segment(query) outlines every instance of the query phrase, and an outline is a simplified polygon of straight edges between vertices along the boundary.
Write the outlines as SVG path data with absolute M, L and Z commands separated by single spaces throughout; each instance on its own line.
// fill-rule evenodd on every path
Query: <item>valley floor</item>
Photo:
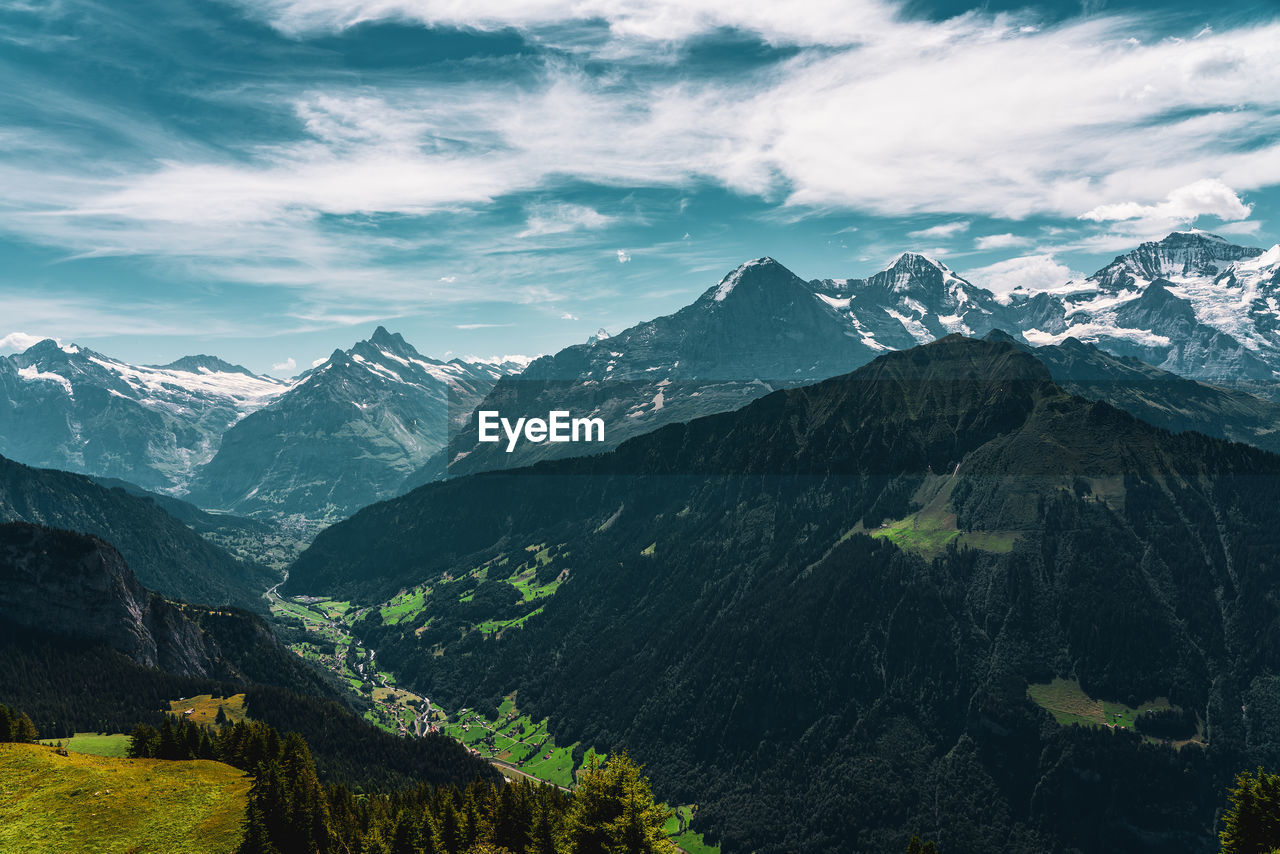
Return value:
M 378 669 L 376 652 L 352 634 L 349 628 L 372 608 L 317 597 L 287 597 L 279 593 L 279 583 L 265 594 L 273 614 L 301 621 L 309 637 L 314 636 L 320 644 L 292 644 L 295 653 L 329 670 L 372 706 L 365 718 L 376 725 L 406 737 L 419 737 L 432 730 L 448 735 L 488 760 L 507 777 L 525 777 L 569 791 L 576 785 L 577 774 L 593 755 L 603 762 L 605 757 L 588 748 L 579 764 L 574 762 L 575 745 L 559 746 L 550 735 L 546 720 L 536 721 L 516 708 L 514 693 L 503 702 L 492 721 L 465 707 L 452 715 L 427 698 L 397 685 L 394 675 Z M 706 844 L 700 834 L 687 829 L 695 807 L 686 804 L 675 809 L 667 830 L 678 851 L 688 854 L 718 854 L 720 848 Z M 413 594 L 403 594 L 382 609 L 384 617 L 396 618 L 398 609 L 405 611 Z M 421 605 L 421 592 L 417 593 L 417 605 Z

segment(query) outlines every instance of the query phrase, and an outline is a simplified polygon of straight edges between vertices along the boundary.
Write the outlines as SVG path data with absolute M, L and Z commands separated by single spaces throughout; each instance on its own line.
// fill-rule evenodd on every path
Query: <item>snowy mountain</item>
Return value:
M 249 413 L 264 406 L 287 389 L 289 384 L 207 356 L 189 356 L 165 366 L 135 366 L 75 345 L 62 346 L 47 338 L 20 354 L 0 359 L 0 453 L 30 465 L 125 479 L 158 492 L 183 492 L 197 468 L 214 457 L 223 431 Z
M 1280 246 L 1269 250 L 1239 246 L 1204 232 L 1180 232 L 1122 255 L 1087 279 L 1036 292 L 1021 290 L 1002 298 L 956 274 L 944 264 L 917 253 L 904 253 L 885 269 L 867 278 L 802 280 L 770 257 L 744 263 L 680 312 L 635 326 L 612 337 L 597 336 L 534 362 L 523 374 L 500 381 L 482 405 L 507 417 L 542 417 L 555 408 L 605 420 L 605 443 L 524 443 L 508 454 L 505 444 L 478 443 L 474 418 L 459 433 L 447 449 L 405 482 L 406 489 L 443 477 L 604 450 L 664 424 L 736 408 L 775 389 L 814 381 L 856 369 L 884 351 L 904 349 L 954 333 L 978 337 L 998 329 L 1032 345 L 1060 344 L 1071 339 L 1088 342 L 1113 355 L 1136 358 L 1183 377 L 1241 387 L 1280 400 Z
M 336 350 L 326 362 L 302 375 L 288 391 L 235 425 L 224 434 L 219 452 L 199 473 L 189 499 L 202 506 L 245 514 L 302 515 L 310 519 L 338 518 L 392 494 L 406 476 L 444 446 L 451 426 L 466 418 L 499 378 L 524 366 L 516 361 L 498 364 L 434 360 L 421 355 L 399 335 L 379 326 L 371 338 L 345 350 Z
M 636 325 L 612 337 L 599 335 L 533 362 L 521 375 L 500 380 L 482 405 L 507 417 L 545 417 L 551 409 L 570 411 L 576 417 L 600 417 L 607 424 L 604 444 L 522 444 L 509 454 L 503 445 L 478 443 L 478 425 L 472 420 L 458 433 L 447 451 L 406 481 L 405 489 L 451 474 L 524 465 L 542 459 L 601 451 L 666 424 L 739 407 L 778 388 L 796 386 L 851 371 L 885 351 L 906 348 L 957 331 L 977 336 L 1008 322 L 1007 311 L 990 292 L 972 285 L 938 262 L 918 254 L 903 254 L 884 270 L 866 279 L 832 279 L 806 282 L 772 258 L 759 258 L 741 265 L 679 312 Z
M 1178 232 L 1124 254 L 1085 280 L 1034 294 L 1016 290 L 1008 307 L 1022 336 L 1032 344 L 1057 343 L 1070 337 L 1093 343 L 1110 352 L 1134 357 L 1186 377 L 1234 385 L 1273 382 L 1280 367 L 1280 245 L 1268 250 L 1234 245 L 1215 235 L 1194 231 Z
M 866 279 L 826 279 L 809 284 L 818 298 L 842 314 L 871 350 L 881 351 L 901 349 L 932 341 L 951 333 L 979 336 L 994 328 L 1008 327 L 1010 320 L 1006 310 L 989 291 L 976 286 L 955 274 L 942 263 L 917 253 L 905 253 L 886 269 Z

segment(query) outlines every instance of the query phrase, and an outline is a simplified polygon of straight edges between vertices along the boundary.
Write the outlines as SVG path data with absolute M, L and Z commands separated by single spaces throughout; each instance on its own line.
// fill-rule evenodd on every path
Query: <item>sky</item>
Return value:
M 651 0 L 0 0 L 0 353 L 52 336 L 138 363 L 163 363 L 189 353 L 208 353 L 286 377 L 386 326 L 434 358 L 540 354 L 679 309 L 744 260 L 771 255 L 804 278 L 869 276 L 905 250 L 926 252 L 985 288 L 1046 287 L 1086 275 L 1140 242 L 1193 226 L 1258 247 L 1280 242 L 1280 6 L 1272 2 L 966 2 L 962 0 Z

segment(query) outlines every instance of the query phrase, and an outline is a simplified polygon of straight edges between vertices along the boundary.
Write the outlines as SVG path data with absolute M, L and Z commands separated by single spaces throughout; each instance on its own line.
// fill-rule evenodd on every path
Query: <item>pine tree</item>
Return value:
M 1243 771 L 1236 777 L 1235 786 L 1229 795 L 1230 806 L 1223 820 L 1224 828 L 1219 835 L 1222 854 L 1270 854 L 1280 848 L 1280 775 L 1268 774 L 1260 766 L 1254 775 Z
M 609 759 L 604 766 L 599 766 L 594 756 L 582 774 L 565 822 L 562 845 L 569 854 L 643 854 L 671 850 L 662 827 L 672 813 L 655 803 L 648 780 L 640 775 L 641 768 L 624 753 Z
M 462 835 L 461 824 L 457 810 L 451 798 L 446 798 L 443 807 L 438 824 L 434 841 L 436 849 L 443 854 L 459 854 L 462 850 Z
M 12 740 L 19 743 L 33 743 L 38 741 L 39 735 L 38 731 L 31 719 L 26 713 L 20 713 L 14 725 Z
M 131 758 L 151 758 L 155 756 L 159 745 L 159 733 L 154 727 L 144 724 L 138 724 L 132 731 L 127 755 Z

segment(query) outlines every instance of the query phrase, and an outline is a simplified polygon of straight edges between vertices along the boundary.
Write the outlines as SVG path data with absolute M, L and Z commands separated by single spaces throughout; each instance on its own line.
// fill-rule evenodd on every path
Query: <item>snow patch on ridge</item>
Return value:
M 759 258 L 744 263 L 722 279 L 713 297 L 714 301 L 721 302 L 729 295 L 740 281 L 745 271 L 749 268 L 767 263 L 771 259 L 765 258 Z
M 66 378 L 59 374 L 51 372 L 41 372 L 35 365 L 18 369 L 18 374 L 23 380 L 33 382 L 37 381 L 52 382 L 60 384 L 69 397 L 74 397 L 73 389 L 70 382 Z

